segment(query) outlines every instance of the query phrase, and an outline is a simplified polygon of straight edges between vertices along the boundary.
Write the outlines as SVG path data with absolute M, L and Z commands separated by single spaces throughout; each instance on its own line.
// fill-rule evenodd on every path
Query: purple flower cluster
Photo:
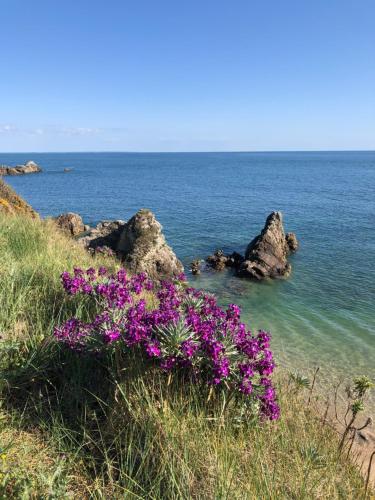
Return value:
M 237 400 L 260 412 L 262 417 L 273 420 L 278 418 L 280 411 L 276 401 L 276 395 L 270 378 L 275 366 L 270 348 L 270 334 L 264 331 L 252 334 L 241 321 L 239 307 L 233 303 L 223 310 L 212 295 L 187 286 L 184 275 L 177 277 L 173 282 L 161 281 L 154 293 L 157 298 L 157 307 L 150 310 L 141 294 L 153 289 L 154 285 L 144 273 L 128 276 L 124 268 L 114 275 L 110 275 L 105 268 L 84 270 L 74 269 L 73 273 L 64 272 L 61 277 L 64 288 L 69 295 L 83 294 L 93 298 L 97 305 L 97 314 L 89 324 L 73 318 L 54 329 L 56 338 L 74 350 L 99 350 L 115 346 L 128 350 L 136 347 L 166 372 L 179 368 L 190 370 L 195 379 L 234 392 Z

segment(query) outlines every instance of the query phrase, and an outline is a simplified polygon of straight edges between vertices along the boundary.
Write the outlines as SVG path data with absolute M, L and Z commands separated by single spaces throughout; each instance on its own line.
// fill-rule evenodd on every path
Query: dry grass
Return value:
M 74 242 L 58 231 L 52 222 L 5 216 L 0 214 L 0 329 L 3 339 L 0 343 L 0 373 L 2 405 L 0 424 L 0 447 L 11 446 L 6 452 L 12 475 L 0 478 L 0 494 L 9 498 L 63 498 L 68 495 L 78 498 L 129 498 L 264 499 L 363 498 L 363 481 L 355 467 L 338 453 L 338 437 L 331 428 L 322 425 L 319 415 L 307 405 L 304 392 L 290 386 L 285 374 L 279 374 L 279 389 L 282 417 L 277 423 L 250 422 L 237 424 L 234 407 L 221 417 L 222 401 L 219 396 L 208 399 L 208 394 L 176 377 L 169 383 L 164 376 L 127 359 L 121 380 L 115 380 L 115 361 L 109 357 L 99 361 L 70 355 L 59 349 L 51 339 L 53 326 L 73 314 L 83 313 L 86 305 L 78 299 L 68 300 L 61 290 L 59 276 L 62 270 L 106 264 L 114 268 L 119 264 L 108 258 L 93 258 Z

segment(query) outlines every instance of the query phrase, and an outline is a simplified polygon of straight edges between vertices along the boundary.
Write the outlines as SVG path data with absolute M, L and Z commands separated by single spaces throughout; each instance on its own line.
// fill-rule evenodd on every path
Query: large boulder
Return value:
M 32 173 L 37 173 L 42 171 L 42 170 L 38 164 L 33 161 L 29 161 L 22 165 L 18 165 L 14 167 L 4 166 L 5 165 L 0 166 L 0 176 L 3 175 L 20 175 Z
M 135 214 L 128 222 L 124 228 L 117 246 L 117 252 L 124 262 L 125 266 L 134 272 L 146 272 L 150 278 L 155 279 L 166 278 L 170 278 L 183 272 L 183 267 L 173 251 L 168 245 L 162 232 L 162 227 L 150 210 L 142 209 Z
M 57 217 L 53 218 L 59 228 L 65 232 L 72 236 L 76 236 L 84 232 L 85 228 L 83 221 L 80 215 L 75 213 L 69 212 L 60 215 Z
M 286 238 L 283 226 L 282 216 L 281 212 L 272 212 L 267 219 L 261 234 L 252 240 L 247 247 L 244 260 L 239 267 L 237 273 L 239 276 L 259 280 L 266 278 L 276 278 L 287 277 L 291 271 L 291 265 L 287 262 L 287 257 L 291 250 L 295 251 L 298 247 L 298 243 L 295 235 L 291 236 L 292 232 L 288 234 L 288 239 Z

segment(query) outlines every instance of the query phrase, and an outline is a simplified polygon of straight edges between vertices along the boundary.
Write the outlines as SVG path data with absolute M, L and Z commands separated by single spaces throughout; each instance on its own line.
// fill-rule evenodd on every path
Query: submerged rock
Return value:
M 287 241 L 284 231 L 281 212 L 272 212 L 268 217 L 264 227 L 260 235 L 259 235 L 250 242 L 246 250 L 244 262 L 240 265 L 237 273 L 239 276 L 259 280 L 266 278 L 276 278 L 285 277 L 289 275 L 291 271 L 291 266 L 286 259 L 290 251 L 289 243 Z M 294 234 L 294 238 L 290 237 L 290 244 L 293 248 L 297 248 L 298 244 Z
M 150 210 L 142 209 L 135 214 L 127 223 L 122 232 L 117 247 L 117 253 L 123 260 L 127 268 L 134 272 L 146 272 L 150 278 L 154 279 L 167 278 L 180 274 L 183 270 L 182 264 L 178 259 L 173 251 L 168 245 L 162 232 L 162 227 Z
M 4 165 L 0 166 L 0 176 L 3 175 L 3 176 L 8 175 L 20 175 L 32 173 L 37 173 L 42 171 L 42 170 L 38 164 L 33 161 L 29 161 L 22 165 L 18 165 L 14 167 L 6 166 Z
M 75 213 L 69 212 L 70 213 L 65 213 L 58 216 L 53 219 L 59 228 L 65 232 L 72 236 L 77 236 L 85 231 L 85 227 L 81 216 Z

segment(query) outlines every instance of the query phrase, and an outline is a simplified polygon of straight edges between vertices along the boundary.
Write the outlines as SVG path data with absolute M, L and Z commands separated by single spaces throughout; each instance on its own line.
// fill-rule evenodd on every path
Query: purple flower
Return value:
M 101 276 L 105 276 L 107 273 L 107 269 L 104 267 L 100 267 L 98 271 L 98 275 Z
M 159 357 L 161 354 L 159 343 L 155 341 L 150 341 L 145 344 L 145 346 L 147 354 L 151 357 Z
M 180 349 L 182 353 L 186 358 L 190 358 L 193 357 L 197 350 L 198 350 L 199 346 L 198 342 L 195 342 L 191 340 L 188 340 L 183 342 L 182 341 Z
M 120 331 L 115 329 L 111 330 L 105 331 L 103 336 L 106 343 L 111 343 L 119 339 L 121 335 Z
M 160 365 L 161 369 L 165 371 L 169 371 L 175 366 L 177 362 L 177 358 L 172 356 L 168 357 L 163 360 L 162 361 Z
M 89 296 L 96 305 L 96 313 L 88 324 L 74 317 L 54 329 L 55 339 L 76 351 L 86 350 L 98 356 L 102 345 L 111 350 L 114 343 L 127 354 L 131 349 L 136 353 L 142 352 L 162 370 L 168 372 L 178 367 L 188 371 L 195 383 L 215 385 L 219 391 L 233 390 L 242 395 L 237 400 L 260 412 L 262 418 L 273 420 L 279 418 L 280 412 L 275 391 L 270 378 L 275 366 L 270 346 L 270 333 L 261 330 L 253 335 L 241 321 L 239 306 L 231 303 L 225 311 L 219 306 L 214 296 L 193 288 L 181 286 L 181 282 L 186 280 L 185 276 L 179 276 L 174 282 L 163 281 L 156 285 L 157 306 L 151 310 L 147 308 L 145 300 L 138 296 L 145 290 L 153 290 L 154 284 L 145 273 L 129 276 L 124 268 L 112 275 L 102 266 L 98 271 L 92 268 L 85 270 L 74 268 L 73 273 L 65 272 L 61 274 L 62 284 L 67 294 Z
M 248 395 L 252 393 L 253 391 L 253 386 L 251 381 L 249 378 L 245 377 L 240 383 L 239 387 L 239 391 L 246 395 Z

